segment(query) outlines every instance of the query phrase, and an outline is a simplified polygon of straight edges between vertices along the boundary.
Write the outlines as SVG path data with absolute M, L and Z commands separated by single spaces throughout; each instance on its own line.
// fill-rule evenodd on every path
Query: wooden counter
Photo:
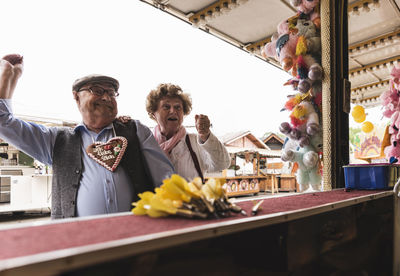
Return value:
M 252 201 L 245 201 L 238 203 L 248 213 L 247 217 L 238 214 L 222 219 L 195 220 L 171 217 L 156 219 L 124 213 L 118 215 L 59 220 L 28 227 L 24 225 L 0 230 L 0 275 L 130 275 L 209 275 L 209 273 L 231 275 L 255 275 L 259 273 L 278 272 L 286 275 L 295 272 L 303 272 L 307 275 L 321 275 L 325 272 L 352 272 L 362 269 L 367 273 L 372 272 L 379 266 L 384 276 L 392 272 L 393 250 L 393 224 L 394 212 L 392 191 L 356 191 L 346 192 L 342 189 L 333 191 L 268 198 L 263 201 L 262 208 L 256 216 L 251 216 Z

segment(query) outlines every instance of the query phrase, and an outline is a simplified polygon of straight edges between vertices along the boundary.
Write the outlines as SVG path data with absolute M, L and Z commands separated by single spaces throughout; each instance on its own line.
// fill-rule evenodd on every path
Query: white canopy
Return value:
M 383 92 L 387 90 L 390 71 L 393 65 L 400 61 L 400 0 L 348 0 L 349 43 L 349 79 L 351 83 L 351 99 L 353 103 L 361 103 L 366 107 L 371 107 L 380 104 L 378 97 Z M 280 68 L 280 64 L 272 58 L 265 59 L 261 54 L 261 50 L 276 30 L 278 23 L 296 14 L 296 10 L 291 6 L 289 0 L 272 1 L 266 0 L 141 0 L 170 14 L 251 54 L 271 64 Z

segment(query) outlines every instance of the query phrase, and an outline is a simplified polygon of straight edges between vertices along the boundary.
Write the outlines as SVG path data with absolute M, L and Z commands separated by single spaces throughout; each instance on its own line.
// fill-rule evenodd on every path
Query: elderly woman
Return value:
M 230 157 L 225 147 L 210 130 L 210 121 L 206 115 L 195 115 L 195 124 L 198 134 L 187 133 L 184 127 L 182 126 L 183 118 L 191 112 L 192 106 L 191 98 L 189 94 L 183 92 L 179 86 L 172 84 L 160 84 L 157 88 L 151 91 L 148 95 L 146 101 L 146 109 L 151 119 L 155 120 L 158 123 L 154 130 L 154 135 L 160 146 L 171 160 L 177 173 L 189 181 L 196 177 L 201 177 L 204 182 L 204 172 L 214 172 L 221 171 L 229 167 L 230 163 Z

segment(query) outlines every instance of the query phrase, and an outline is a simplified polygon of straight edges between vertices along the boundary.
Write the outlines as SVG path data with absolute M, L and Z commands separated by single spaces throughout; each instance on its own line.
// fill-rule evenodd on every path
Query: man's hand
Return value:
M 204 143 L 208 138 L 210 134 L 210 121 L 208 117 L 205 115 L 201 114 L 199 115 L 195 115 L 195 125 L 199 135 L 200 140 Z
M 14 55 L 8 55 L 4 57 L 0 60 L 0 99 L 11 99 L 13 95 L 17 82 L 23 71 L 23 61 L 22 56 L 13 54 Z
M 127 123 L 133 119 L 131 117 L 126 115 L 121 115 L 123 116 L 119 116 L 115 119 L 118 121 L 125 124 L 126 123 Z
M 5 56 L 4 55 L 3 59 L 6 60 L 13 65 L 22 64 L 23 60 L 23 56 L 16 54 L 10 54 Z

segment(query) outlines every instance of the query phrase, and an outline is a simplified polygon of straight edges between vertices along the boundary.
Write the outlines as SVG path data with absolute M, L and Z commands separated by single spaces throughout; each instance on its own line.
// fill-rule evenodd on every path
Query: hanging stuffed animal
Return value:
M 323 71 L 321 65 L 321 42 L 320 35 L 316 27 L 313 22 L 305 18 L 301 15 L 296 22 L 296 33 L 298 37 L 296 48 L 296 63 L 297 73 L 296 77 L 299 79 L 298 88 L 298 92 L 305 93 L 309 91 L 313 85 L 314 82 L 322 79 L 323 75 Z
M 288 71 L 292 69 L 296 62 L 295 49 L 296 49 L 297 41 L 298 37 L 296 35 L 289 33 L 279 35 L 277 32 L 275 35 L 273 35 L 270 42 L 266 44 L 262 52 L 264 57 L 268 57 L 275 58 L 281 65 L 283 70 Z
M 387 134 L 390 135 L 390 145 L 384 148 L 384 152 L 386 157 L 391 164 L 399 163 L 400 157 L 400 92 L 400 68 L 394 66 L 391 71 L 389 83 L 389 90 L 385 91 L 380 97 L 383 108 L 383 116 L 391 118 L 389 124 L 387 128 Z
M 384 107 L 383 116 L 384 116 L 390 119 L 395 112 L 400 110 L 400 69 L 395 66 L 391 71 L 391 78 L 389 81 L 389 90 L 388 90 L 381 94 L 380 98 L 383 109 Z
M 313 135 L 319 131 L 319 116 L 311 102 L 307 101 L 303 101 L 295 107 L 290 115 L 291 122 L 292 126 L 296 127 L 309 135 Z
M 278 25 L 278 32 L 273 35 L 270 42 L 266 44 L 262 52 L 264 57 L 272 57 L 279 61 L 282 67 L 285 71 L 290 72 L 293 77 L 292 82 L 292 87 L 302 93 L 306 93 L 314 86 L 314 82 L 322 79 L 323 73 L 321 65 L 321 56 L 320 52 L 321 48 L 321 44 L 319 32 L 313 22 L 300 15 L 289 20 L 283 21 Z
M 303 14 L 308 16 L 308 18 L 318 27 L 316 28 L 320 28 L 321 24 L 320 16 L 319 11 L 319 0 L 290 0 L 290 4 L 295 8 L 296 8 L 299 14 Z
M 307 19 L 302 16 L 300 16 L 296 22 L 297 36 L 301 37 L 306 40 L 306 52 L 310 54 L 320 54 L 321 48 L 321 40 L 319 32 L 317 28 L 314 23 L 310 20 Z
M 287 101 L 283 110 L 291 111 L 290 117 L 291 121 L 290 123 L 285 122 L 280 125 L 280 131 L 291 139 L 297 141 L 299 146 L 303 147 L 310 144 L 309 137 L 317 133 L 320 129 L 319 109 L 313 101 L 314 99 L 309 92 L 307 95 L 297 94 L 289 98 L 289 100 Z
M 400 163 L 400 139 L 398 139 L 397 140 L 396 135 L 391 135 L 390 138 L 390 146 L 387 146 L 384 151 L 386 157 L 391 164 L 396 164 Z
M 318 0 L 290 0 L 290 4 L 298 10 L 298 12 L 303 13 L 308 15 L 309 14 L 313 12 L 314 10 L 318 5 L 320 1 Z
M 311 187 L 314 190 L 318 190 L 322 179 L 320 166 L 321 166 L 320 154 L 322 151 L 322 136 L 321 132 L 319 132 L 312 136 L 311 140 L 309 145 L 304 147 L 299 147 L 295 150 L 291 149 L 285 150 L 282 154 L 282 160 L 287 161 L 296 162 L 298 165 L 298 169 L 296 173 L 296 179 L 299 185 L 299 192 L 305 191 Z

